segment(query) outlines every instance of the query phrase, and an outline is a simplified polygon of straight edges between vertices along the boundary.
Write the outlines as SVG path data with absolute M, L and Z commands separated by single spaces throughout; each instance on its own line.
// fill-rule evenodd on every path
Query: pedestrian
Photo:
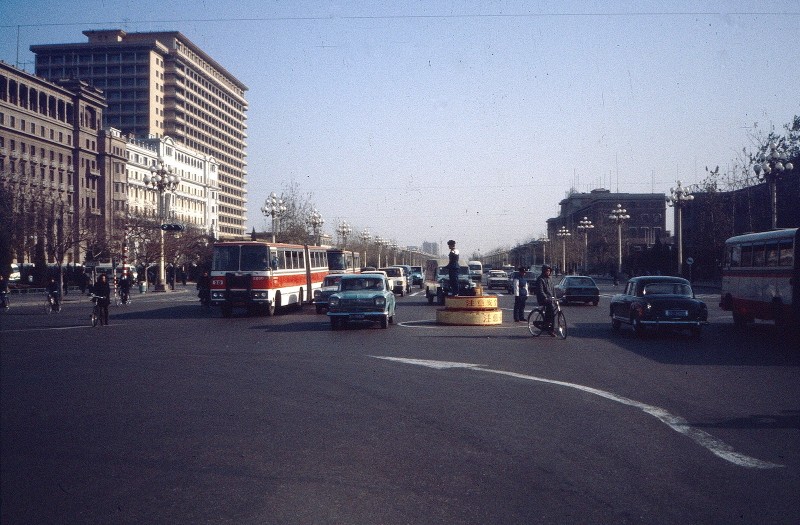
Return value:
M 554 299 L 552 282 L 550 276 L 552 272 L 552 268 L 548 265 L 543 265 L 540 276 L 537 278 L 534 286 L 538 304 L 544 307 L 544 317 L 545 329 L 549 332 L 551 336 L 555 335 L 553 327 L 554 311 L 553 299 Z
M 109 325 L 109 319 L 108 321 L 111 289 L 105 273 L 101 273 L 94 285 L 92 287 L 91 292 L 95 297 L 94 299 L 100 310 L 100 325 Z
M 86 294 L 89 284 L 89 275 L 84 272 L 82 272 L 79 277 L 79 286 L 81 293 L 82 294 Z
M 60 298 L 61 296 L 60 291 L 61 287 L 54 277 L 51 277 L 46 287 L 46 292 L 49 299 L 51 303 L 51 307 L 53 311 L 59 311 Z
M 458 295 L 459 258 L 459 251 L 455 248 L 456 242 L 453 240 L 449 240 L 447 244 L 449 248 L 448 265 L 447 265 L 449 277 L 450 292 L 452 296 Z
M 520 266 L 512 282 L 512 286 L 514 295 L 514 299 L 513 318 L 514 322 L 525 321 L 525 307 L 528 295 L 528 283 L 527 268 L 523 266 Z

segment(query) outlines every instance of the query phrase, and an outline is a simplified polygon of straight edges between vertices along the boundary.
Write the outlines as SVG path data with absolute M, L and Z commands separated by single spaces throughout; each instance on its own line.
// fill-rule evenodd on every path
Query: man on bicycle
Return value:
M 100 317 L 99 321 L 101 325 L 108 325 L 108 321 L 110 298 L 110 285 L 105 274 L 101 274 L 91 290 L 91 292 L 95 297 L 96 304 L 100 310 Z
M 548 265 L 543 265 L 540 276 L 536 279 L 535 286 L 536 296 L 538 304 L 544 307 L 544 321 L 546 329 L 551 335 L 555 335 L 553 326 L 554 316 L 554 311 L 553 298 L 554 298 L 552 282 L 550 276 L 552 272 L 552 268 Z
M 131 284 L 129 276 L 127 274 L 123 274 L 119 280 L 119 288 L 120 300 L 122 304 L 127 304 L 129 299 Z
M 60 287 L 58 282 L 56 282 L 55 278 L 51 277 L 46 289 L 47 296 L 50 303 L 52 311 L 59 311 L 60 295 Z

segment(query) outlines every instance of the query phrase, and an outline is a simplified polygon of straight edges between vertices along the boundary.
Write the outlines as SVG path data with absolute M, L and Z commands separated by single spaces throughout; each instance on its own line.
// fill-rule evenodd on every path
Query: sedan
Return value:
M 501 270 L 491 270 L 488 275 L 487 280 L 487 285 L 488 289 L 499 288 L 505 289 L 509 286 L 509 281 L 508 274 Z
M 554 288 L 555 296 L 562 301 L 562 304 L 567 304 L 571 302 L 576 302 L 591 303 L 596 307 L 599 302 L 599 290 L 595 282 L 591 277 L 585 276 L 565 276 Z
M 339 291 L 330 296 L 328 303 L 328 315 L 330 319 L 332 329 L 336 330 L 351 321 L 366 321 L 379 322 L 382 328 L 388 328 L 388 325 L 394 322 L 396 301 L 387 278 L 379 274 L 347 274 L 342 276 L 339 285 Z
M 339 290 L 339 281 L 341 280 L 342 274 L 330 274 L 324 278 L 322 285 L 319 289 L 314 290 L 313 301 L 316 311 L 318 314 L 328 307 L 328 302 L 331 295 Z
M 610 314 L 613 331 L 618 331 L 622 323 L 631 324 L 637 335 L 641 335 L 646 327 L 663 328 L 688 328 L 695 337 L 700 335 L 702 325 L 707 324 L 708 312 L 706 304 L 695 297 L 689 281 L 678 277 L 656 276 L 634 277 L 628 281 L 624 292 L 613 296 L 610 307 Z

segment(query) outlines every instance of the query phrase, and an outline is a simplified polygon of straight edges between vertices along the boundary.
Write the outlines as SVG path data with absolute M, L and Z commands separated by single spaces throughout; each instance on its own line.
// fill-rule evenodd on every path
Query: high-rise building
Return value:
M 80 79 L 105 92 L 108 106 L 103 114 L 103 126 L 119 129 L 122 133 L 144 138 L 169 136 L 193 150 L 213 158 L 218 164 L 219 204 L 218 208 L 219 230 L 220 237 L 239 237 L 245 235 L 246 207 L 246 120 L 247 102 L 245 98 L 247 87 L 183 35 L 177 31 L 130 33 L 120 30 L 83 31 L 89 42 L 30 46 L 36 57 L 36 75 L 53 80 L 67 78 Z

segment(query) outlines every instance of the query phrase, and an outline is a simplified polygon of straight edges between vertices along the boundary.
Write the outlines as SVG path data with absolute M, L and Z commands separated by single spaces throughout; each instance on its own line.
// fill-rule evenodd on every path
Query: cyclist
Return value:
M 95 297 L 94 299 L 100 310 L 100 317 L 99 321 L 101 325 L 109 325 L 108 320 L 111 289 L 106 276 L 103 272 L 99 277 L 95 284 L 92 287 L 91 292 Z
M 120 277 L 119 282 L 119 288 L 120 300 L 122 304 L 127 304 L 129 299 L 131 284 L 129 276 L 125 274 Z
M 204 271 L 202 276 L 197 281 L 198 296 L 200 300 L 202 306 L 210 306 L 210 295 L 211 279 L 209 275 L 208 271 Z
M 9 292 L 8 281 L 4 275 L 0 274 L 0 305 L 3 308 L 8 309 L 10 305 L 9 300 Z
M 55 278 L 51 277 L 49 282 L 46 288 L 46 293 L 51 306 L 52 311 L 59 311 L 60 305 L 60 298 L 61 288 L 58 282 L 56 282 Z
M 539 305 L 544 307 L 544 317 L 545 329 L 549 332 L 551 336 L 555 336 L 553 327 L 554 315 L 554 309 L 553 300 L 554 298 L 552 282 L 550 276 L 552 272 L 552 268 L 548 265 L 543 265 L 541 269 L 541 275 L 536 279 L 535 286 L 536 297 Z

